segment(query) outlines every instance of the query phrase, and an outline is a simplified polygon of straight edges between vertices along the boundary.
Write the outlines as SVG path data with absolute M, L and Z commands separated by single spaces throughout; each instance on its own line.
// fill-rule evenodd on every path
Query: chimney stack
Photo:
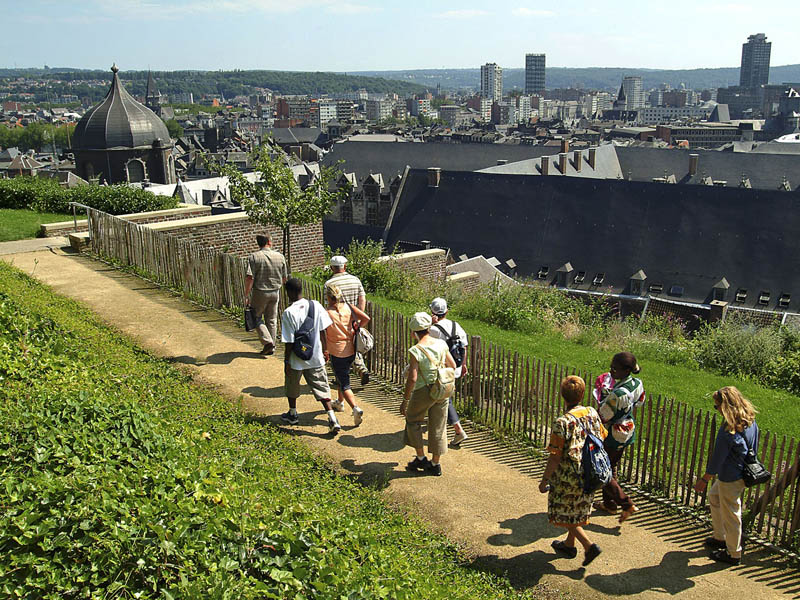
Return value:
M 568 154 L 566 152 L 559 154 L 559 170 L 562 175 L 566 175 L 568 160 Z
M 549 175 L 549 171 L 550 157 L 548 156 L 542 156 L 541 159 L 541 174 L 545 176 Z
M 428 170 L 428 187 L 434 187 L 438 188 L 440 183 L 441 173 L 441 168 L 435 167 L 429 167 Z
M 695 153 L 689 155 L 689 176 L 694 176 L 698 173 L 699 154 L 693 154 Z
M 590 148 L 589 151 L 589 163 L 590 167 L 594 170 L 596 167 L 596 158 L 597 148 Z
M 574 158 L 574 167 L 577 173 L 581 172 L 582 162 L 582 154 L 580 150 L 575 150 L 573 154 Z
M 569 140 L 567 139 L 562 139 L 561 142 L 561 153 L 568 153 L 569 151 Z

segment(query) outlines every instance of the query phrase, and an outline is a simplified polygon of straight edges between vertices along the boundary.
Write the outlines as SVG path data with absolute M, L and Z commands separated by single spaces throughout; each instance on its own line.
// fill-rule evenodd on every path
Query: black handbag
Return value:
M 251 306 L 247 306 L 244 311 L 244 316 L 245 330 L 249 332 L 259 327 L 263 322 L 262 317 L 256 314 L 256 312 Z
M 772 475 L 759 460 L 755 453 L 749 445 L 746 438 L 742 432 L 742 437 L 747 448 L 747 452 L 744 458 L 742 477 L 746 487 L 752 487 L 770 481 Z

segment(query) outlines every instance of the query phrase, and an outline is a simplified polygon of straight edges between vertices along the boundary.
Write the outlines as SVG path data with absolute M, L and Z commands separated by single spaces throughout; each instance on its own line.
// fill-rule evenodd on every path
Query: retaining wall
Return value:
M 378 261 L 392 261 L 404 270 L 418 275 L 426 279 L 436 281 L 444 280 L 446 275 L 446 252 L 442 249 L 437 248 L 380 257 Z
M 211 206 L 189 205 L 182 205 L 177 208 L 164 210 L 120 215 L 120 218 L 142 224 L 164 222 L 211 215 Z M 72 233 L 88 232 L 88 224 L 86 219 L 78 219 L 76 223 L 71 220 L 40 225 L 40 237 L 52 237 L 65 236 Z

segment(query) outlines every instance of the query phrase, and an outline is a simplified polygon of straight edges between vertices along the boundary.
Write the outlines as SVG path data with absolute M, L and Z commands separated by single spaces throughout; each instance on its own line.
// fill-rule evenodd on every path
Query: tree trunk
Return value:
M 292 272 L 291 255 L 291 240 L 290 225 L 287 225 L 283 231 L 283 247 L 287 265 L 287 270 L 291 277 Z

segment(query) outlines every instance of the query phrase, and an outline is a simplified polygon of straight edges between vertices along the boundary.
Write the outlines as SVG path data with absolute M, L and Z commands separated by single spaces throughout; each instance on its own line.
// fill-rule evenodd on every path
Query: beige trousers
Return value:
M 279 295 L 279 291 L 271 292 L 265 292 L 254 289 L 252 292 L 251 305 L 257 316 L 263 316 L 264 323 L 258 326 L 258 331 L 262 344 L 276 346 L 277 324 L 277 318 Z
M 729 555 L 734 558 L 741 558 L 741 550 L 742 524 L 741 495 L 745 487 L 742 479 L 731 482 L 724 482 L 717 480 L 712 485 L 708 495 L 711 511 L 714 539 L 725 540 Z
M 427 415 L 428 421 L 428 448 L 430 453 L 436 455 L 446 454 L 447 448 L 446 428 L 447 422 L 448 399 L 440 400 L 431 400 L 428 385 L 414 391 L 408 404 L 406 412 L 406 427 L 404 433 L 404 444 L 414 448 L 422 448 L 424 444 L 422 430 Z

